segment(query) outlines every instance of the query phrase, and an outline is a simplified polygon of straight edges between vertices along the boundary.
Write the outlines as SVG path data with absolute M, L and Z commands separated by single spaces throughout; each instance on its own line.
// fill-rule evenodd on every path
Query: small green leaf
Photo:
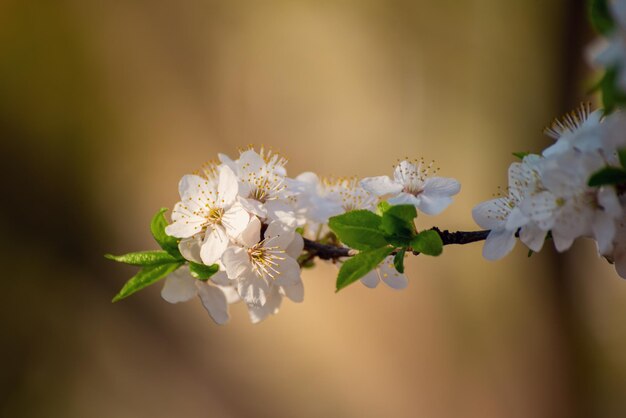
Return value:
M 617 151 L 620 163 L 623 168 L 626 168 L 626 149 L 618 149 L 618 151 Z
M 598 84 L 600 90 L 602 94 L 602 99 L 605 115 L 612 113 L 615 109 L 618 106 L 626 104 L 626 93 L 621 91 L 617 83 L 617 68 L 608 68 L 604 75 Z
M 303 227 L 299 227 L 295 230 L 297 234 L 303 235 L 304 233 L 304 229 Z
M 529 258 L 534 254 L 533 250 L 529 249 L 528 252 L 527 257 Z
M 383 234 L 380 229 L 381 217 L 367 210 L 354 210 L 341 215 L 330 218 L 328 225 L 342 242 L 352 248 L 360 250 L 366 250 L 383 247 L 387 243 Z
M 412 205 L 399 205 L 395 206 L 392 206 L 385 211 L 382 217 L 381 228 L 385 233 L 385 237 L 389 243 L 395 246 L 408 246 L 416 232 L 414 222 L 414 220 L 417 216 L 416 208 Z
M 593 27 L 598 33 L 606 35 L 610 33 L 614 28 L 614 23 L 609 9 L 607 0 L 589 0 L 589 16 L 591 23 Z
M 626 170 L 622 168 L 612 167 L 608 166 L 602 169 L 601 169 L 593 174 L 588 181 L 588 185 L 592 187 L 597 187 L 605 185 L 613 185 L 621 183 L 626 182 Z
M 362 252 L 344 262 L 339 272 L 336 285 L 336 290 L 338 291 L 366 275 L 369 272 L 376 267 L 393 251 L 392 247 L 388 246 L 384 247 Z
M 402 249 L 398 251 L 394 257 L 394 266 L 396 270 L 400 273 L 404 273 L 404 259 L 406 251 L 406 248 L 402 248 Z
M 531 154 L 530 152 L 513 152 L 512 155 L 520 159 L 521 160 L 523 160 L 523 158 Z
M 209 265 L 200 264 L 192 262 L 189 262 L 189 269 L 192 276 L 200 280 L 205 281 L 209 279 L 212 276 L 219 271 L 219 267 L 217 264 Z
M 178 261 L 178 260 L 168 253 L 164 251 L 145 251 L 141 252 L 135 252 L 117 256 L 110 254 L 106 254 L 104 258 L 127 264 L 141 266 L 151 266 L 171 263 Z
M 118 294 L 113 298 L 112 302 L 116 302 L 160 280 L 180 267 L 184 263 L 178 262 L 174 263 L 164 264 L 142 268 L 137 274 L 127 281 Z
M 416 236 L 415 236 L 411 242 L 411 246 L 413 250 L 421 253 L 426 255 L 437 256 L 441 254 L 443 250 L 443 243 L 440 236 L 436 231 L 432 230 L 426 230 L 421 232 Z
M 150 228 L 153 236 L 156 241 L 161 247 L 164 250 L 173 256 L 180 259 L 182 258 L 178 247 L 178 240 L 174 237 L 170 236 L 165 233 L 165 228 L 168 224 L 164 214 L 168 209 L 166 208 L 161 208 L 152 219 Z

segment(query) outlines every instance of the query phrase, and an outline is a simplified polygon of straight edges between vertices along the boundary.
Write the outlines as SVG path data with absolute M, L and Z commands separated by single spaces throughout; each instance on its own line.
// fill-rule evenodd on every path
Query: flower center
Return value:
M 258 175 L 254 173 L 250 174 L 247 181 L 250 186 L 249 198 L 256 200 L 262 203 L 276 198 L 279 192 L 280 192 L 286 187 L 283 183 L 283 180 L 280 176 L 273 174 L 266 170 L 266 171 Z
M 414 182 L 413 181 L 403 187 L 403 192 L 417 196 L 423 192 L 423 188 L 421 182 L 422 181 Z
M 280 271 L 278 269 L 278 262 L 285 259 L 284 255 L 285 251 L 276 246 L 266 246 L 268 240 L 263 240 L 247 250 L 249 258 L 253 271 L 259 276 L 264 278 L 269 277 L 273 279 L 280 275 Z
M 224 213 L 224 209 L 219 207 L 214 207 L 210 208 L 207 215 L 206 216 L 207 224 L 214 225 L 220 224 Z

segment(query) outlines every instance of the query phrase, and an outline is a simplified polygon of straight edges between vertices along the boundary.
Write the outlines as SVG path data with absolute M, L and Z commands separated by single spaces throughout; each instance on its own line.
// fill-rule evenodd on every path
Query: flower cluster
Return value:
M 304 296 L 300 260 L 304 245 L 303 237 L 318 241 L 330 240 L 341 246 L 328 227 L 329 218 L 354 210 L 375 211 L 379 202 L 384 199 L 393 204 L 409 204 L 430 215 L 441 213 L 452 201 L 452 196 L 460 191 L 460 185 L 456 180 L 432 176 L 432 163 L 402 161 L 396 166 L 392 178 L 385 176 L 362 179 L 321 179 L 312 172 L 303 173 L 295 178 L 286 177 L 286 160 L 275 153 L 245 149 L 235 161 L 225 155 L 219 154 L 220 163 L 209 163 L 198 174 L 184 175 L 179 184 L 180 201 L 173 208 L 172 223 L 165 228 L 166 234 L 179 240 L 178 248 L 183 258 L 189 262 L 207 266 L 217 265 L 219 271 L 204 281 L 193 278 L 188 268 L 180 268 L 166 278 L 162 293 L 164 299 L 175 304 L 198 296 L 213 319 L 219 324 L 229 320 L 227 305 L 239 301 L 245 302 L 252 322 L 258 322 L 277 312 L 284 296 L 295 302 L 301 302 Z M 368 287 L 375 287 L 380 280 L 395 289 L 406 288 L 408 280 L 393 268 L 393 256 L 388 258 L 360 280 Z
M 553 240 L 555 248 L 561 252 L 569 249 L 575 239 L 582 237 L 591 237 L 596 241 L 599 253 L 615 263 L 619 274 L 626 278 L 626 242 L 623 234 L 618 233 L 624 228 L 625 202 L 619 183 L 608 174 L 622 163 L 619 158 L 620 150 L 626 147 L 626 118 L 619 112 L 603 117 L 600 110 L 591 112 L 589 104 L 583 104 L 576 110 L 555 121 L 544 132 L 556 141 L 539 155 L 530 154 L 523 157 L 522 161 L 511 164 L 509 168 L 509 183 L 507 195 L 477 205 L 473 210 L 473 218 L 481 227 L 491 229 L 483 249 L 484 257 L 491 260 L 499 259 L 511 251 L 518 237 L 531 251 L 538 252 L 548 237 Z

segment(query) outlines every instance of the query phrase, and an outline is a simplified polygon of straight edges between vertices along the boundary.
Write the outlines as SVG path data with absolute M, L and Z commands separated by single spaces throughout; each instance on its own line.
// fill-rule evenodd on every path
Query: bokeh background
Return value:
M 334 294 L 335 268 L 326 264 L 304 273 L 306 296 L 303 304 L 284 303 L 280 313 L 259 325 L 250 325 L 244 306 L 232 306 L 232 321 L 222 328 L 212 323 L 198 301 L 171 306 L 159 298 L 159 284 L 114 305 L 109 301 L 135 269 L 106 261 L 101 255 L 154 248 L 147 224 L 158 208 L 176 203 L 178 179 L 222 151 L 235 156 L 237 147 L 251 143 L 268 145 L 289 157 L 289 174 L 310 170 L 329 175 L 381 175 L 403 156 L 435 159 L 443 175 L 459 178 L 464 186 L 454 205 L 439 217 L 420 217 L 420 226 L 475 230 L 470 209 L 505 185 L 512 151 L 538 151 L 551 142 L 540 131 L 551 120 L 584 100 L 592 77 L 583 59 L 584 46 L 593 36 L 586 22 L 583 0 L 297 1 L 4 0 L 0 2 L 0 133 L 2 296 L 0 307 L 0 416 L 13 417 L 626 417 L 626 285 L 585 241 L 561 257 L 549 248 L 529 259 L 521 245 L 502 262 L 483 261 L 480 244 L 447 248 L 441 258 L 413 258 L 407 268 L 411 286 L 400 293 L 384 287 L 372 291 L 358 284 Z

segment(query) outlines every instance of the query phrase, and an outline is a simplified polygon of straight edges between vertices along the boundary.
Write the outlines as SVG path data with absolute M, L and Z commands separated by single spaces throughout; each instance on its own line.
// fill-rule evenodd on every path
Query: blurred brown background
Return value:
M 159 284 L 113 306 L 109 301 L 135 269 L 105 261 L 101 254 L 154 248 L 147 224 L 157 208 L 175 204 L 178 179 L 222 151 L 235 156 L 236 148 L 250 143 L 269 145 L 288 156 L 291 175 L 308 170 L 335 175 L 381 175 L 403 156 L 436 159 L 443 175 L 459 178 L 464 186 L 454 205 L 438 218 L 421 217 L 421 225 L 474 230 L 470 208 L 504 186 L 512 151 L 540 150 L 550 142 L 540 134 L 543 125 L 583 100 L 589 74 L 582 60 L 582 47 L 591 37 L 582 0 L 350 1 L 181 1 L 5 0 L 0 3 L 0 117 L 2 200 L 0 212 L 3 296 L 0 306 L 0 416 L 10 417 L 626 417 L 626 285 L 586 242 L 577 243 L 573 251 L 559 258 L 551 248 L 529 259 L 521 246 L 500 263 L 483 261 L 480 244 L 446 249 L 443 257 L 413 259 L 408 267 L 410 287 L 401 293 L 382 287 L 373 291 L 357 284 L 335 295 L 333 266 L 323 265 L 304 274 L 306 298 L 300 306 L 286 301 L 279 314 L 256 326 L 250 325 L 243 305 L 233 306 L 231 323 L 221 328 L 213 324 L 197 301 L 172 306 L 161 300 Z

